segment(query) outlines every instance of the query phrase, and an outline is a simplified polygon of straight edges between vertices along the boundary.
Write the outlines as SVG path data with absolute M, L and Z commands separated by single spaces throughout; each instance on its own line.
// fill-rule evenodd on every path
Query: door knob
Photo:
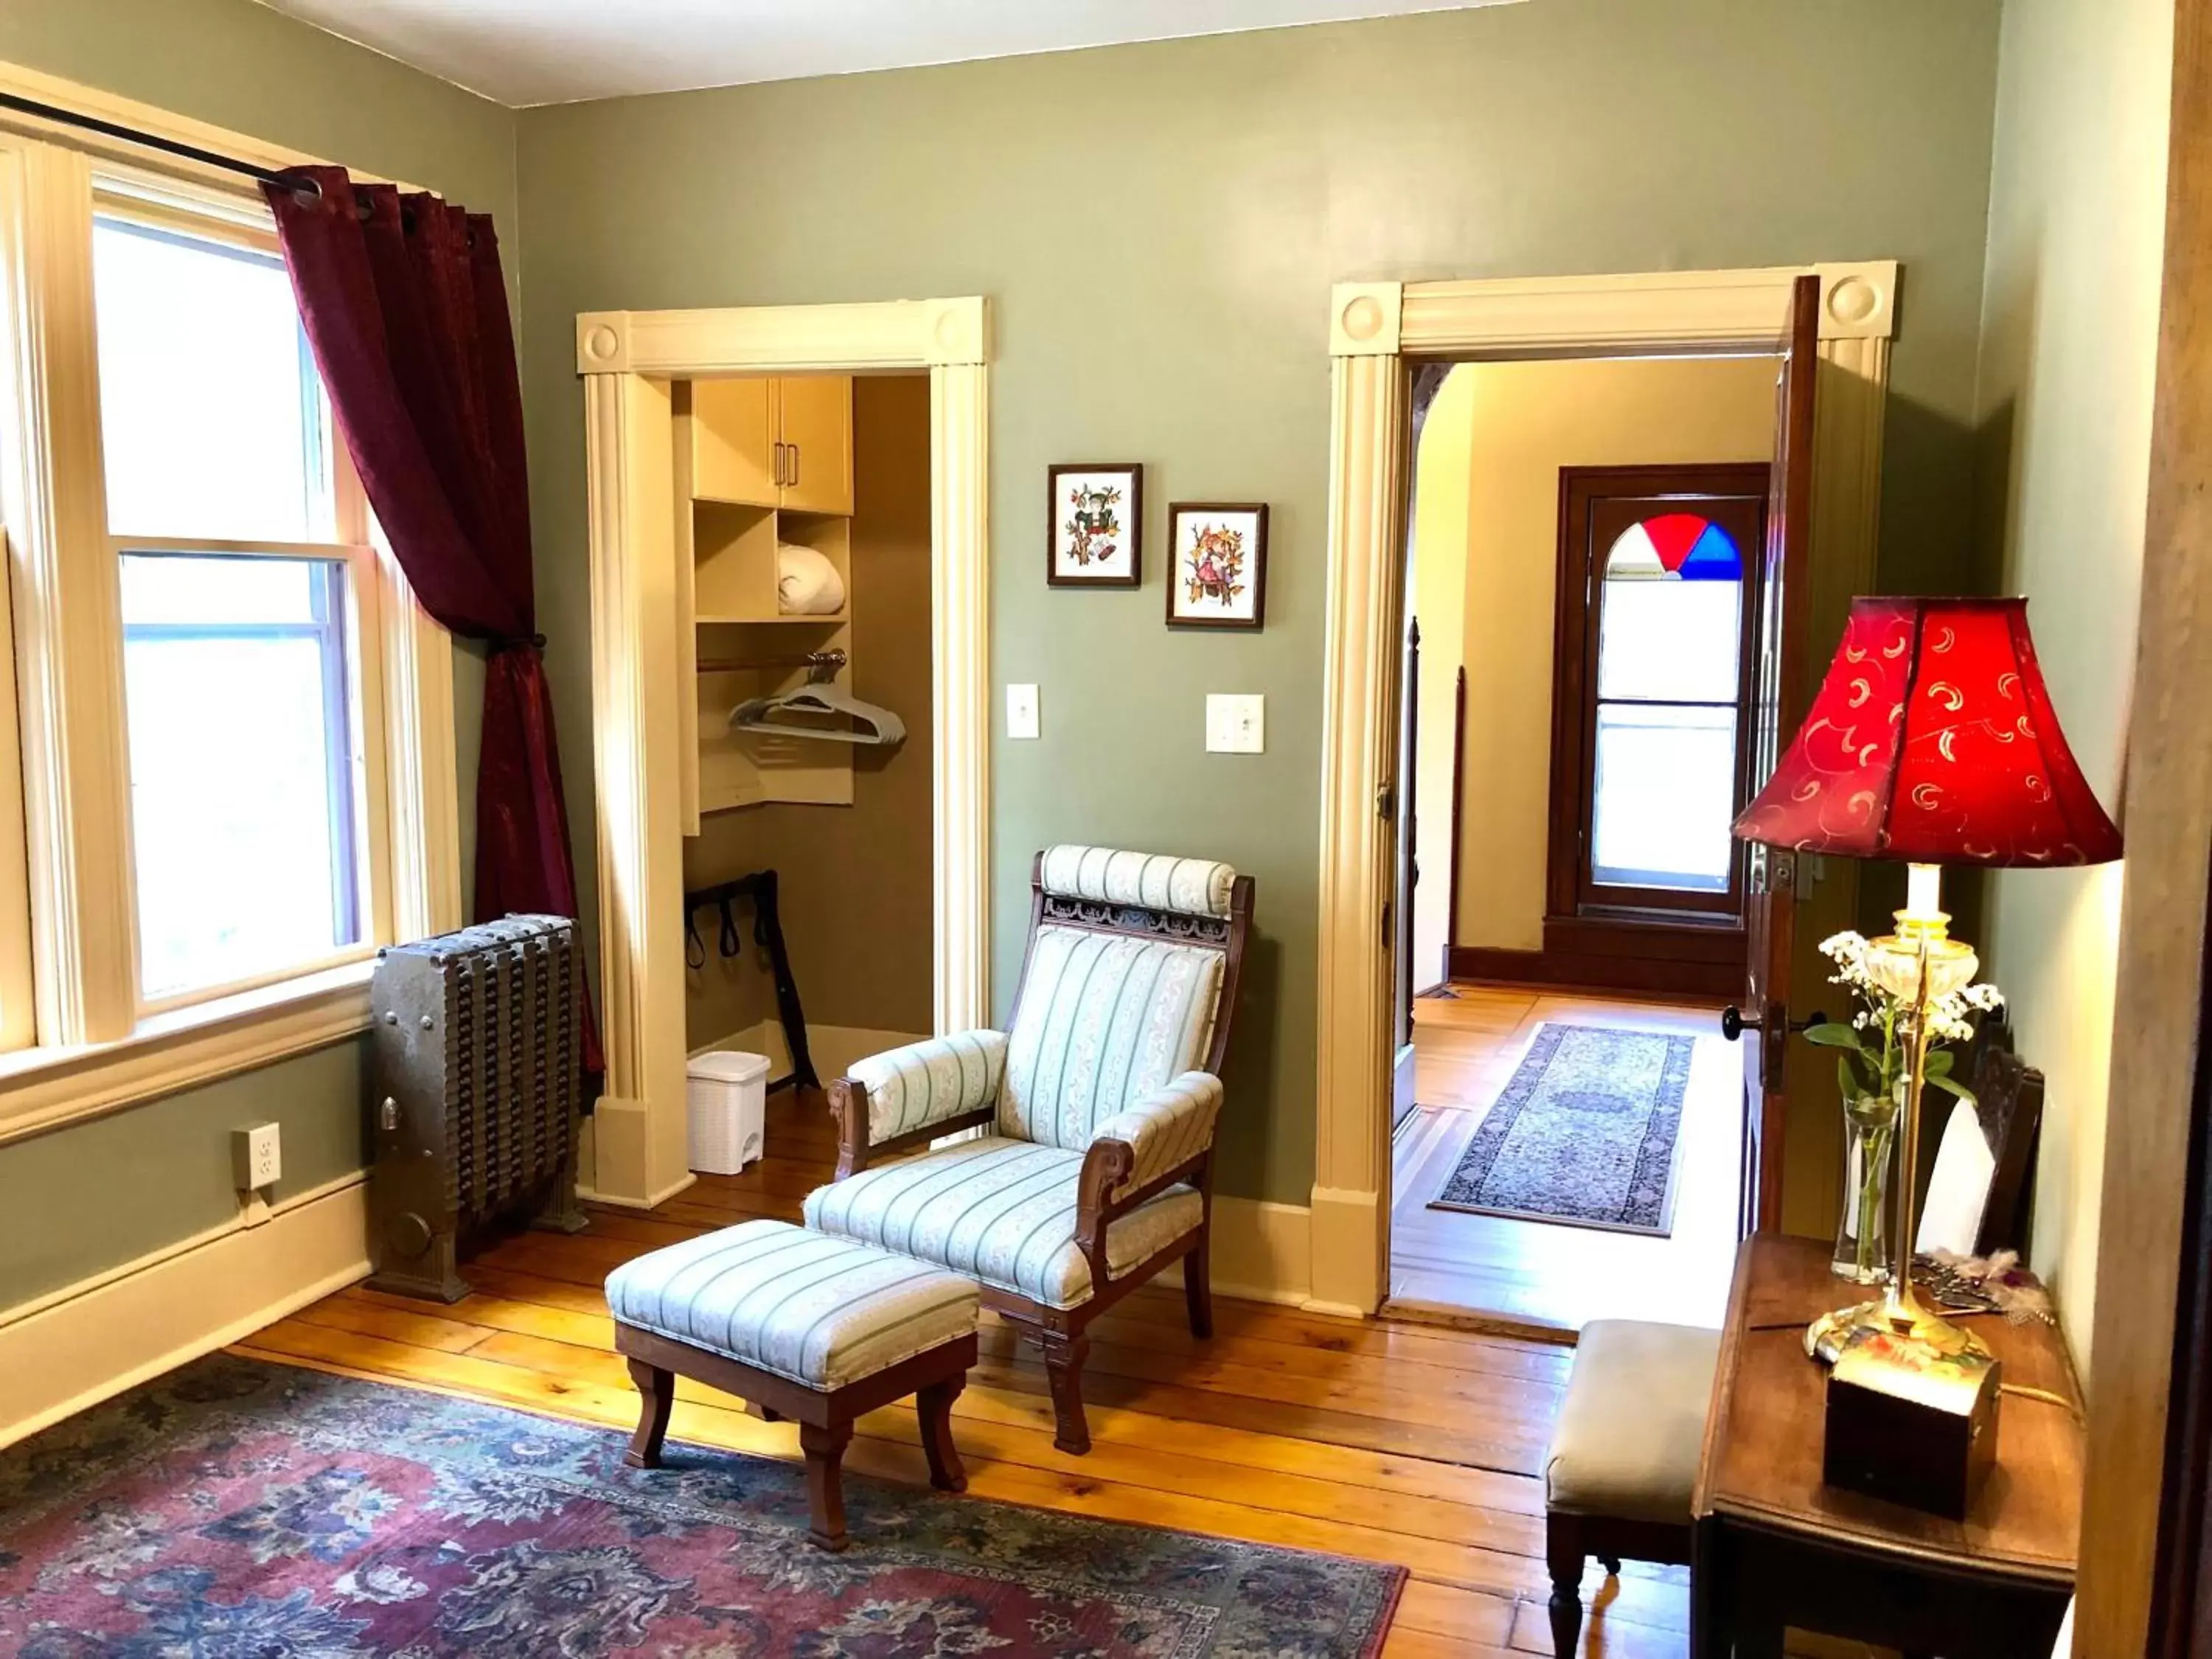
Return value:
M 1722 1033 L 1726 1041 L 1739 1041 L 1748 1024 L 1737 1006 L 1731 1005 L 1722 1011 L 1720 1021 Z M 1828 1018 L 1824 1011 L 1815 1010 L 1803 1020 L 1784 1020 L 1784 1026 L 1789 1033 L 1801 1033 L 1814 1026 L 1828 1023 Z

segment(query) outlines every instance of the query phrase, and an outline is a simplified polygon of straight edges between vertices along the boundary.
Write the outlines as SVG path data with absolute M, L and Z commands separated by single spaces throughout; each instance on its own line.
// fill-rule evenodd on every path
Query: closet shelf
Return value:
M 842 610 L 835 613 L 726 616 L 706 614 L 697 615 L 694 620 L 700 626 L 781 626 L 797 624 L 836 627 L 850 622 L 849 610 Z

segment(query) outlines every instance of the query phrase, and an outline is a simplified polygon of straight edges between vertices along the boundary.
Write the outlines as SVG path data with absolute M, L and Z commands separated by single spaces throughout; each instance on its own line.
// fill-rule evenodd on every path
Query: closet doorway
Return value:
M 696 702 L 684 807 L 687 1051 L 736 1050 L 767 1057 L 769 1093 L 814 1096 L 855 1060 L 929 1036 L 933 1023 L 930 392 L 926 375 L 769 375 L 678 383 L 674 398 L 679 495 L 688 495 Z
M 586 314 L 578 318 L 578 367 L 585 380 L 592 592 L 598 900 L 608 1078 L 586 1142 L 585 1186 L 599 1202 L 650 1208 L 689 1186 L 684 1068 L 694 1049 L 757 1042 L 780 1066 L 792 1060 L 770 974 L 750 960 L 711 992 L 685 959 L 721 962 L 719 903 L 699 915 L 699 946 L 687 953 L 686 892 L 775 866 L 783 930 L 822 1078 L 877 1041 L 988 1023 L 987 571 L 988 323 L 985 301 L 975 298 L 883 304 Z M 864 746 L 729 730 L 738 703 L 788 695 L 833 665 L 822 687 L 898 716 L 905 742 Z M 732 902 L 733 963 L 754 952 L 749 894 Z M 771 724 L 806 724 L 805 713 L 776 712 Z M 831 944 L 866 965 L 848 974 Z M 824 568 L 844 592 L 827 604 Z

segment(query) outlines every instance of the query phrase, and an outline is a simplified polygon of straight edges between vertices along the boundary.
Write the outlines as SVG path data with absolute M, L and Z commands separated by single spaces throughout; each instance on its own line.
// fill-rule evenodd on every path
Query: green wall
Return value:
M 1984 435 L 1983 532 L 1993 588 L 2027 595 L 2040 662 L 2069 744 L 2109 811 L 2119 808 L 2140 600 L 2161 285 L 2174 6 L 2172 0 L 2011 0 L 2003 23 L 1979 393 Z M 2033 1241 L 2033 1265 L 2052 1285 L 2078 1365 L 2089 1368 L 2123 867 L 1996 872 L 1990 884 L 1984 972 L 2009 994 L 2021 1052 L 2047 1074 Z
M 1260 934 L 1231 1064 L 1222 1178 L 1226 1191 L 1304 1203 L 1312 1182 L 1318 793 L 1328 399 L 1325 299 L 1333 281 L 1717 267 L 1894 256 L 1906 265 L 1885 478 L 1884 584 L 1952 587 L 1967 562 L 1975 373 L 1999 10 L 1993 0 L 1864 0 L 1844 27 L 1810 0 L 1543 0 L 1543 3 L 533 110 L 520 117 L 526 378 L 541 578 L 587 914 L 592 876 L 583 443 L 572 326 L 577 311 L 990 295 L 998 308 L 993 414 L 993 680 L 1041 685 L 1043 741 L 994 744 L 996 994 L 1003 1008 L 1018 959 L 1029 855 L 1047 841 L 1076 839 L 1226 857 L 1257 877 Z M 1267 628 L 1256 636 L 1170 634 L 1162 628 L 1164 512 L 1173 499 L 1264 499 L 1273 505 Z M 1048 463 L 1104 456 L 1147 464 L 1146 586 L 1128 593 L 1050 592 L 1042 581 L 1042 491 Z M 1202 752 L 1204 693 L 1265 693 L 1269 752 L 1256 758 Z
M 512 112 L 244 0 L 7 0 L 0 7 L 0 61 L 45 71 L 379 174 L 420 184 L 495 215 L 511 245 L 517 216 Z M 310 1188 L 362 1165 L 365 1043 L 354 1042 L 0 1149 L 0 1310 L 125 1262 L 235 1217 L 228 1131 L 235 1125 L 272 1119 L 282 1124 L 286 1180 L 278 1194 Z M 457 653 L 457 729 L 461 738 L 464 810 L 471 810 L 482 675 L 476 658 Z M 510 283 L 520 267 L 509 252 Z

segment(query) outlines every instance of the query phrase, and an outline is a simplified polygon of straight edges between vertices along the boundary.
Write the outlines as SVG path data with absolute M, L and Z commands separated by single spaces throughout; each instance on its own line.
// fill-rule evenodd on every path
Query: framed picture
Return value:
M 1142 468 L 1139 464 L 1071 464 L 1049 466 L 1048 495 L 1048 584 L 1055 586 L 1137 588 L 1141 585 Z
M 1171 627 L 1259 629 L 1263 627 L 1268 509 L 1265 503 L 1171 503 L 1169 516 L 1170 569 L 1167 587 L 1166 623 Z

